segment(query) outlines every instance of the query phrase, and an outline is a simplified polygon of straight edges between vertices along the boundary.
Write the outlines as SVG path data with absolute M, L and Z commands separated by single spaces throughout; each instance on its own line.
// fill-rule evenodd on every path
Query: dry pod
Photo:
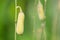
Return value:
M 38 6 L 37 4 L 38 12 L 39 18 L 40 20 L 44 20 L 45 18 L 43 7 L 42 2 L 41 4 L 40 0 L 38 0 Z
M 20 13 L 19 11 L 18 18 L 16 28 L 16 33 L 19 34 L 23 34 L 24 30 L 24 13 L 22 11 L 21 7 L 17 6 L 17 8 L 20 8 Z

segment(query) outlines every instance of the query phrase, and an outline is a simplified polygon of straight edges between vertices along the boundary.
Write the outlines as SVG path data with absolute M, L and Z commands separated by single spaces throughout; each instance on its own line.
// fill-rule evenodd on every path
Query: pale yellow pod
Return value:
M 47 0 L 44 1 L 46 2 Z
M 43 7 L 42 2 L 41 4 L 40 0 L 38 2 L 37 8 L 38 6 L 38 11 L 39 19 L 41 20 L 45 19 L 45 17 Z
M 23 34 L 24 30 L 24 12 L 23 14 L 22 10 L 20 10 L 18 17 L 16 28 L 16 33 L 19 34 Z

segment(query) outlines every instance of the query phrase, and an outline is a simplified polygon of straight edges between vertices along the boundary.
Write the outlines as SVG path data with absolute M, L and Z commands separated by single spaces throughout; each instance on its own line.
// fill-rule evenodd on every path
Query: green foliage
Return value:
M 15 7 L 14 9 L 15 5 L 14 0 L 0 0 L 0 40 L 14 40 L 14 36 L 15 28 L 14 24 L 15 25 L 14 21 L 15 15 L 14 17 L 15 13 Z
M 60 15 L 58 9 L 59 9 L 58 6 L 58 1 L 56 0 L 47 0 L 46 7 L 46 28 L 47 36 L 47 40 L 59 40 L 60 38 L 59 39 L 60 35 L 59 33 L 60 31 L 59 32 L 60 27 L 59 29 L 60 25 L 59 26 L 60 22 L 60 20 L 59 22 L 60 18 L 59 19 Z

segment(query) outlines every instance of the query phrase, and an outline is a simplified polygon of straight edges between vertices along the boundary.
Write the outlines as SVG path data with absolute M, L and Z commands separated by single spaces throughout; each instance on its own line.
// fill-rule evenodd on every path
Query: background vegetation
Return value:
M 0 40 L 14 40 L 15 38 L 14 39 L 15 35 L 14 37 L 15 31 L 15 25 L 14 21 L 15 15 L 15 2 L 14 4 L 15 0 L 0 0 Z

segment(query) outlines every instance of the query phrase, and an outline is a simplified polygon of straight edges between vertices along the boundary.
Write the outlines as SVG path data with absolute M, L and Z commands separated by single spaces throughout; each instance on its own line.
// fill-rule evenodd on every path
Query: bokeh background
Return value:
M 0 40 L 14 40 L 15 38 L 14 39 L 15 35 L 15 26 L 14 21 L 15 15 L 14 17 L 15 13 L 15 0 L 0 0 Z

